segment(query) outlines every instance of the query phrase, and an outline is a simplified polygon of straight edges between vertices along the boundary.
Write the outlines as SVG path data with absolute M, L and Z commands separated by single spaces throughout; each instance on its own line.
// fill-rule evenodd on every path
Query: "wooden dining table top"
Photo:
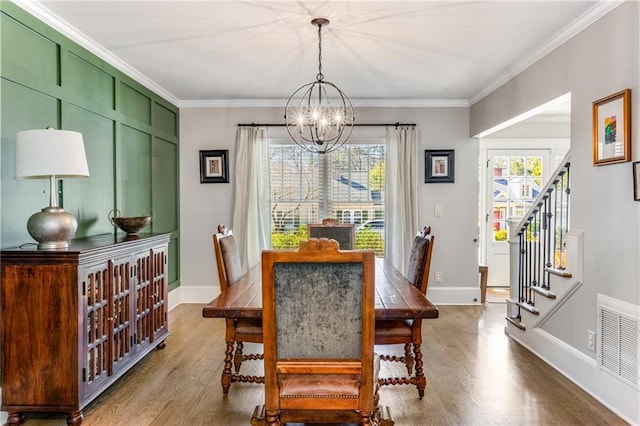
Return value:
M 377 258 L 375 268 L 375 303 L 376 319 L 401 319 L 438 318 L 438 308 L 408 280 L 386 260 Z M 262 318 L 262 304 L 261 265 L 259 264 L 251 269 L 210 302 L 203 307 L 202 315 L 206 318 Z

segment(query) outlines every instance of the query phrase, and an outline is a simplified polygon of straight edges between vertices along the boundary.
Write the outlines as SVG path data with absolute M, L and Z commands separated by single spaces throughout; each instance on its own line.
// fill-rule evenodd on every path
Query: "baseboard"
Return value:
M 0 414 L 0 423 L 1 425 L 5 425 L 7 423 L 8 417 L 8 412 L 4 411 L 1 411 Z M 2 400 L 2 389 L 0 386 L 0 403 Z
M 627 422 L 635 425 L 640 424 L 640 407 L 637 403 L 640 399 L 640 391 L 617 379 L 598 368 L 596 360 L 541 329 L 528 329 L 524 332 L 506 327 L 505 332 L 514 340 L 526 348 L 620 417 Z
M 199 304 L 206 304 L 213 300 L 220 292 L 219 287 L 203 286 L 189 286 L 181 285 L 169 293 L 169 311 L 181 304 L 188 304 L 192 303 Z
M 443 287 L 431 286 L 428 288 L 427 297 L 434 305 L 480 305 L 481 295 L 479 286 L 475 287 Z
M 427 294 L 429 299 L 433 304 L 440 305 L 480 305 L 480 287 L 430 287 Z M 215 298 L 220 292 L 219 287 L 203 286 L 188 286 L 183 284 L 169 293 L 169 311 L 182 303 L 187 303 L 206 304 Z

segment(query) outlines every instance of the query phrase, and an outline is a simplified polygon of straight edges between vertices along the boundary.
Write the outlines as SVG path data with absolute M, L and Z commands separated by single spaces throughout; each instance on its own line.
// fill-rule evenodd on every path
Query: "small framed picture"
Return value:
M 425 183 L 454 183 L 455 150 L 425 150 Z
M 626 89 L 596 101 L 593 104 L 593 163 L 598 166 L 616 163 L 627 162 L 631 160 L 631 148 L 630 89 Z
M 633 169 L 633 182 L 634 200 L 636 201 L 640 201 L 640 161 L 637 161 L 632 163 Z
M 228 170 L 228 150 L 200 150 L 200 183 L 229 183 Z

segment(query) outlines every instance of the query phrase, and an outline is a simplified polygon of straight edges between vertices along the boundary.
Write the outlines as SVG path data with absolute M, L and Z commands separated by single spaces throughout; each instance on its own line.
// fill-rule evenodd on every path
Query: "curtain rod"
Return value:
M 353 126 L 356 127 L 371 127 L 394 126 L 397 128 L 403 126 L 414 127 L 417 125 L 414 123 L 401 123 L 398 122 L 394 123 L 354 123 Z M 236 125 L 239 127 L 284 127 L 287 125 L 283 123 L 263 123 L 265 124 L 254 123 L 240 124 L 240 123 Z

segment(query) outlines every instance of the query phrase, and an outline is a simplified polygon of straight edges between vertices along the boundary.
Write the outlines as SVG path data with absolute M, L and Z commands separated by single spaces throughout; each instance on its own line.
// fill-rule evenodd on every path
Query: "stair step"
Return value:
M 572 273 L 567 271 L 568 270 L 553 268 L 544 268 L 545 271 L 550 273 L 554 275 L 566 278 L 570 278 L 572 277 Z
M 539 315 L 540 313 L 534 306 L 528 303 L 524 302 L 520 302 L 516 304 L 521 307 L 523 309 L 535 315 Z
M 550 299 L 556 299 L 556 294 L 551 291 L 552 290 L 542 288 L 540 287 L 532 287 L 533 290 L 538 294 Z
M 517 317 L 506 317 L 506 320 L 510 323 L 517 327 L 518 329 L 522 330 L 526 330 L 526 326 L 525 325 L 521 323 L 520 319 Z

